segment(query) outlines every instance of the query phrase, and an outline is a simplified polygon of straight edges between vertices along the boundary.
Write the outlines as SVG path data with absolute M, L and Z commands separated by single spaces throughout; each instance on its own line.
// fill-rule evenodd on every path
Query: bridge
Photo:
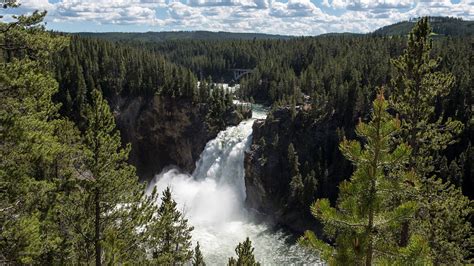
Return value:
M 233 72 L 234 77 L 234 81 L 240 80 L 244 75 L 249 74 L 254 70 L 252 69 L 231 69 Z

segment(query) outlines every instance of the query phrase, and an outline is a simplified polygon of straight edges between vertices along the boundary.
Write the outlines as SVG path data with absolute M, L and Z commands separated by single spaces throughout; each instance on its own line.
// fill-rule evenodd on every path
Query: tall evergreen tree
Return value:
M 228 265 L 229 266 L 257 266 L 262 265 L 258 262 L 257 262 L 253 254 L 254 248 L 252 247 L 252 243 L 248 237 L 247 237 L 245 241 L 243 243 L 239 243 L 237 246 L 235 250 L 237 257 L 237 259 L 233 258 L 234 257 L 229 258 Z
M 393 192 L 402 189 L 406 189 L 406 183 L 417 183 L 416 176 L 409 172 L 391 172 L 390 168 L 401 167 L 408 159 L 410 148 L 404 144 L 398 144 L 394 150 L 390 148 L 393 135 L 399 130 L 400 121 L 391 117 L 387 111 L 388 105 L 381 92 L 373 103 L 373 112 L 369 123 L 359 122 L 355 132 L 364 139 L 364 148 L 359 142 L 345 140 L 340 144 L 340 148 L 345 157 L 353 162 L 356 169 L 349 181 L 343 181 L 340 185 L 340 193 L 336 208 L 331 207 L 328 199 L 319 199 L 311 207 L 312 214 L 324 223 L 324 230 L 328 237 L 335 241 L 335 249 L 317 239 L 313 232 L 307 231 L 299 243 L 322 252 L 322 256 L 331 264 L 342 265 L 370 265 L 390 261 L 399 261 L 405 263 L 425 263 L 427 249 L 420 237 L 414 235 L 408 249 L 398 249 L 397 243 L 386 241 L 393 228 L 398 228 L 402 222 L 413 214 L 416 208 L 416 202 L 402 202 L 395 206 L 389 200 Z
M 291 142 L 288 147 L 288 164 L 290 167 L 291 180 L 290 183 L 290 202 L 297 203 L 304 203 L 304 185 L 302 176 L 299 169 L 300 163 L 299 165 L 299 160 L 294 147 Z
M 318 184 L 318 180 L 316 178 L 316 174 L 314 170 L 311 170 L 305 177 L 303 181 L 304 187 L 304 199 L 303 201 L 305 205 L 311 204 L 314 201 L 315 193 L 317 189 Z
M 68 237 L 61 230 L 61 216 L 57 213 L 61 206 L 60 199 L 65 195 L 74 174 L 73 166 L 76 161 L 78 141 L 77 133 L 71 123 L 59 118 L 57 113 L 58 105 L 52 102 L 52 97 L 58 88 L 57 82 L 53 79 L 48 69 L 50 54 L 63 48 L 67 42 L 66 38 L 53 35 L 45 31 L 42 21 L 47 12 L 34 12 L 30 15 L 21 15 L 8 22 L 0 21 L 0 175 L 0 256 L 3 262 L 9 264 L 51 264 L 60 263 L 62 257 L 67 256 L 68 252 L 65 243 Z M 15 7 L 16 3 L 12 1 L 4 4 L 4 8 Z
M 170 265 L 183 264 L 191 260 L 193 255 L 191 240 L 191 233 L 194 228 L 188 225 L 188 221 L 184 217 L 182 213 L 177 209 L 177 203 L 172 199 L 171 190 L 168 186 L 163 192 L 161 200 L 161 204 L 156 214 L 155 221 L 149 225 L 147 229 L 150 233 L 147 246 L 149 246 L 153 262 L 162 265 Z
M 452 188 L 450 184 L 445 184 L 435 176 L 441 169 L 443 162 L 440 153 L 456 141 L 457 136 L 463 127 L 461 123 L 450 118 L 446 119 L 435 108 L 440 99 L 448 95 L 454 83 L 453 75 L 438 71 L 441 59 L 433 60 L 430 55 L 432 44 L 430 37 L 431 30 L 427 18 L 423 18 L 415 26 L 409 36 L 408 46 L 403 55 L 392 62 L 398 73 L 392 85 L 391 103 L 402 120 L 400 133 L 396 137 L 399 143 L 406 142 L 412 147 L 412 153 L 407 164 L 407 168 L 412 170 L 423 179 L 423 185 L 416 195 L 401 193 L 400 197 L 418 201 L 420 206 L 416 219 L 412 221 L 412 233 L 428 236 L 434 263 L 458 263 L 469 255 L 469 247 L 473 247 L 472 229 L 467 217 L 472 214 L 472 203 L 464 197 L 459 189 Z M 410 222 L 406 221 L 403 225 L 400 234 L 400 246 L 406 246 L 410 235 Z M 450 202 L 459 202 L 451 206 Z
M 122 148 L 120 136 L 116 128 L 113 116 L 108 105 L 98 90 L 93 90 L 92 95 L 92 102 L 87 111 L 87 124 L 84 136 L 84 140 L 87 156 L 85 163 L 88 172 L 84 173 L 83 184 L 85 191 L 82 205 L 84 214 L 81 223 L 83 231 L 79 233 L 84 236 L 84 240 L 94 247 L 95 264 L 100 265 L 104 262 L 110 261 L 110 258 L 121 261 L 116 254 L 109 253 L 103 254 L 104 246 L 109 245 L 109 250 L 114 250 L 118 247 L 111 248 L 110 244 L 113 240 L 117 245 L 121 241 L 128 241 L 120 237 L 134 235 L 129 231 L 137 229 L 128 227 L 127 218 L 131 215 L 130 211 L 137 208 L 144 196 L 144 186 L 139 184 L 134 167 L 128 164 L 127 161 L 130 145 Z M 122 258 L 125 262 L 127 258 L 126 254 L 121 253 L 126 258 Z
M 200 245 L 198 241 L 194 251 L 194 255 L 192 263 L 193 266 L 204 266 L 207 264 L 205 264 L 203 256 L 200 249 Z
M 399 136 L 399 141 L 406 141 L 412 148 L 413 152 L 408 165 L 421 176 L 429 175 L 435 171 L 435 165 L 440 161 L 439 153 L 449 145 L 455 142 L 455 137 L 462 129 L 462 124 L 449 118 L 445 121 L 434 109 L 440 98 L 448 95 L 454 84 L 454 78 L 452 74 L 438 71 L 441 59 L 432 60 L 430 54 L 433 43 L 429 37 L 431 32 L 427 17 L 420 20 L 409 35 L 408 46 L 403 55 L 392 61 L 398 74 L 393 81 L 390 102 L 402 120 L 402 124 Z
M 86 116 L 82 142 L 79 132 L 71 122 L 60 118 L 58 113 L 59 105 L 52 102 L 52 98 L 59 86 L 49 72 L 51 55 L 65 46 L 67 38 L 47 32 L 41 22 L 46 13 L 34 12 L 29 16 L 19 16 L 16 21 L 8 23 L 0 22 L 0 107 L 0 139 L 0 191 L 0 257 L 2 261 L 15 264 L 40 264 L 51 265 L 71 263 L 84 264 L 106 264 L 149 263 L 147 251 L 151 249 L 147 241 L 152 237 L 147 227 L 162 228 L 153 215 L 159 211 L 156 205 L 156 192 L 146 197 L 144 184 L 139 184 L 133 167 L 126 162 L 130 147 L 123 148 L 109 106 L 98 90 L 91 91 L 91 105 L 84 109 Z M 92 86 L 88 78 L 84 80 L 82 71 L 77 71 L 78 76 L 72 77 L 70 90 L 79 89 L 85 98 L 87 86 Z M 180 234 L 189 229 L 185 221 L 181 220 L 177 225 L 179 242 L 190 234 Z M 71 108 L 73 100 L 67 93 L 65 97 Z

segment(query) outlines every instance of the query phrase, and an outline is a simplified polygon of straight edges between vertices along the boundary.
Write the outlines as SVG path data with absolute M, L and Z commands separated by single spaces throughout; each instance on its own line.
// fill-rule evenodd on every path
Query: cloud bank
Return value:
M 428 15 L 433 16 L 447 16 L 460 17 L 467 20 L 474 20 L 474 0 L 418 0 L 414 1 L 408 0 L 21 0 L 21 9 L 14 12 L 30 12 L 37 9 L 48 10 L 49 14 L 47 19 L 49 28 L 74 31 L 109 31 L 113 30 L 130 31 L 141 31 L 145 29 L 153 31 L 180 30 L 199 30 L 245 32 L 259 32 L 290 35 L 316 35 L 329 32 L 369 32 L 386 25 L 411 18 Z M 71 24 L 75 27 L 68 28 Z

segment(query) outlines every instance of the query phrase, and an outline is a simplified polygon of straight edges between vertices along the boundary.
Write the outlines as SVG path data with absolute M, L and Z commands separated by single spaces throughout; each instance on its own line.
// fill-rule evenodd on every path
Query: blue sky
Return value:
M 14 11 L 10 9 L 0 11 L 5 15 L 12 12 L 19 13 L 30 12 L 37 9 L 42 10 L 48 10 L 47 25 L 49 29 L 71 32 L 84 31 L 95 32 L 118 31 L 134 32 L 153 31 L 198 30 L 242 32 L 256 32 L 291 35 L 315 35 L 331 32 L 369 32 L 385 25 L 415 17 L 428 15 L 435 16 L 447 16 L 460 17 L 466 20 L 474 20 L 474 0 L 308 0 L 20 0 L 21 8 Z

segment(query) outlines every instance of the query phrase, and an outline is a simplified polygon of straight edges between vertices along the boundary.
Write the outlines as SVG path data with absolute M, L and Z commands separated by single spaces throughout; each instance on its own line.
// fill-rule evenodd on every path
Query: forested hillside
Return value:
M 46 32 L 41 23 L 47 12 L 35 12 L 28 16 L 21 16 L 11 22 L 0 22 L 1 59 L 0 64 L 0 136 L 1 140 L 0 151 L 0 211 L 0 260 L 2 264 L 13 265 L 34 264 L 49 265 L 80 264 L 166 264 L 190 261 L 193 255 L 190 233 L 193 229 L 177 209 L 169 191 L 163 193 L 161 204 L 156 203 L 159 196 L 156 192 L 145 194 L 145 184 L 138 182 L 134 167 L 126 162 L 130 149 L 129 145 L 122 146 L 110 107 L 99 90 L 92 88 L 88 90 L 89 100 L 83 110 L 84 118 L 80 131 L 75 123 L 58 112 L 60 105 L 51 99 L 58 91 L 58 83 L 50 72 L 53 54 L 62 50 L 68 45 L 70 39 Z M 13 2 L 5 5 L 6 9 L 15 6 Z
M 192 98 L 197 96 L 196 88 L 197 80 L 193 74 L 188 70 L 168 62 L 160 55 L 143 49 L 120 45 L 115 43 L 100 40 L 72 37 L 70 46 L 55 55 L 54 59 L 56 76 L 60 84 L 61 90 L 57 96 L 58 100 L 64 103 L 63 108 L 64 113 L 79 121 L 84 114 L 90 91 L 99 88 L 108 99 L 120 95 L 132 97 L 140 95 L 151 96 L 157 94 L 174 97 Z M 201 99 L 207 99 L 207 95 L 202 95 Z
M 219 40 L 285 40 L 296 38 L 296 36 L 286 35 L 278 35 L 254 33 L 219 32 L 205 31 L 172 31 L 168 32 L 138 32 L 134 33 L 124 32 L 107 32 L 103 33 L 83 32 L 74 34 L 84 37 L 100 38 L 112 41 L 129 41 L 152 42 L 156 42 L 194 40 L 202 41 Z M 443 17 L 430 17 L 430 21 L 434 35 L 453 36 L 472 36 L 474 33 L 474 22 L 470 21 L 466 21 L 459 18 Z M 381 36 L 407 36 L 415 24 L 417 19 L 412 19 L 409 21 L 404 21 L 382 27 L 369 34 Z M 346 32 L 344 33 L 328 33 L 319 36 L 348 36 L 365 35 Z
M 441 17 L 429 17 L 430 23 L 433 30 L 432 32 L 433 36 L 441 35 L 442 36 L 470 36 L 474 35 L 474 21 L 465 21 L 459 18 Z M 395 35 L 405 36 L 409 34 L 409 33 L 416 24 L 416 19 L 413 20 L 400 22 L 395 24 L 383 27 L 373 32 L 374 35 L 384 36 Z
M 136 97 L 148 103 L 168 99 L 174 107 L 175 100 L 192 107 L 201 104 L 204 111 L 199 124 L 215 133 L 226 124 L 222 117 L 229 108 L 235 110 L 228 96 L 210 83 L 202 82 L 199 89 L 191 72 L 167 62 L 157 55 L 145 50 L 139 50 L 102 41 L 80 40 L 47 32 L 42 22 L 47 12 L 35 12 L 30 15 L 22 15 L 9 22 L 0 22 L 0 213 L 0 263 L 8 265 L 38 264 L 43 265 L 94 264 L 114 264 L 159 265 L 183 264 L 194 260 L 203 265 L 199 246 L 191 242 L 192 226 L 178 208 L 169 188 L 158 194 L 156 190 L 146 193 L 146 183 L 140 182 L 135 169 L 127 160 L 132 146 L 121 141 L 121 135 L 116 126 L 117 112 L 113 101 L 118 97 L 131 100 Z M 16 8 L 16 3 L 6 3 L 4 8 Z M 246 257 L 254 257 L 248 249 Z M 246 241 L 246 248 L 250 249 L 250 241 Z M 150 76 L 145 82 L 144 74 Z
M 266 39 L 288 39 L 292 38 L 291 36 L 277 35 L 254 33 L 244 33 L 222 32 L 200 31 L 174 31 L 170 32 L 157 32 L 135 33 L 118 32 L 98 33 L 82 32 L 84 33 L 77 33 L 78 36 L 100 38 L 113 41 L 126 40 L 153 42 L 157 42 L 179 40 L 222 40 L 226 39 L 233 40 L 243 40 Z
M 301 244 L 318 251 L 331 264 L 407 264 L 411 265 L 468 263 L 472 257 L 471 249 L 473 245 L 472 231 L 472 201 L 463 195 L 453 180 L 446 180 L 442 173 L 445 169 L 443 151 L 453 144 L 466 124 L 450 117 L 446 118 L 436 111 L 440 98 L 446 97 L 453 89 L 454 77 L 450 72 L 439 70 L 439 58 L 432 58 L 431 29 L 427 18 L 421 18 L 409 34 L 406 48 L 402 54 L 391 61 L 395 71 L 394 77 L 388 86 L 389 91 L 387 99 L 383 88 L 378 91 L 368 118 L 360 120 L 355 128 L 357 138 L 351 140 L 344 138 L 340 143 L 339 149 L 346 159 L 352 163 L 354 170 L 350 178 L 340 183 L 337 203 L 331 204 L 329 199 L 318 199 L 311 204 L 311 213 L 324 227 L 324 237 L 334 241 L 330 246 L 311 231 L 307 231 L 300 239 Z M 290 185 L 293 196 L 301 192 L 301 182 L 294 182 L 299 178 L 293 177 Z M 462 175 L 452 170 L 450 177 Z
M 311 104 L 315 107 L 307 113 L 325 113 L 324 120 L 332 130 L 328 137 L 338 136 L 337 131 L 351 136 L 356 123 L 360 117 L 364 117 L 369 113 L 371 100 L 375 95 L 374 87 L 390 84 L 395 71 L 390 60 L 401 54 L 406 46 L 406 37 L 346 36 L 323 36 L 314 38 L 301 38 L 284 41 L 278 40 L 235 41 L 231 40 L 215 41 L 176 41 L 140 44 L 145 49 L 162 55 L 167 60 L 190 69 L 199 78 L 210 76 L 215 80 L 232 80 L 232 68 L 245 68 L 254 70 L 239 81 L 241 85 L 238 96 L 244 99 L 253 99 L 258 102 L 277 106 Z M 466 194 L 471 193 L 472 183 L 470 171 L 472 162 L 468 155 L 472 138 L 472 93 L 473 84 L 472 73 L 473 69 L 471 44 L 474 40 L 469 35 L 460 37 L 438 38 L 433 42 L 432 55 L 442 58 L 437 69 L 452 73 L 454 77 L 453 89 L 448 95 L 438 100 L 436 112 L 446 118 L 452 117 L 466 125 L 459 137 L 459 141 L 444 152 L 446 159 L 441 163 L 446 165 L 444 169 L 454 169 L 463 174 L 464 178 L 458 176 L 452 181 L 463 187 Z M 332 171 L 332 161 L 337 162 L 340 155 L 335 144 L 322 151 L 326 158 L 318 160 L 318 164 L 328 165 L 329 173 L 336 185 L 340 177 L 349 176 L 350 171 L 340 174 Z M 450 170 L 445 170 L 443 174 L 447 180 Z
M 293 233 L 293 237 L 283 237 L 279 230 L 275 238 L 286 243 L 297 236 L 299 247 L 331 265 L 455 265 L 472 263 L 473 256 L 474 140 L 474 53 L 470 22 L 442 18 L 433 20 L 434 39 L 428 17 L 382 29 L 377 34 L 357 35 L 347 34 L 292 38 L 274 35 L 195 32 L 82 34 L 72 35 L 46 31 L 43 20 L 47 12 L 37 12 L 2 20 L 0 28 L 0 264 L 13 265 L 205 265 L 200 243 L 196 243 L 187 211 L 174 200 L 174 187 L 148 187 L 146 182 L 170 164 L 185 170 L 173 176 L 184 188 L 184 196 L 204 202 L 196 211 L 205 213 L 239 205 L 246 218 L 242 222 L 229 219 L 234 213 L 225 213 L 227 234 L 245 227 L 255 231 L 266 222 Z M 235 247 L 235 257 L 224 256 L 228 266 L 259 265 L 249 237 Z M 186 173 L 194 170 L 203 149 L 214 157 L 198 181 Z M 251 116 L 248 104 L 236 105 L 234 100 L 261 104 L 269 108 L 266 118 L 241 121 Z M 214 83 L 220 81 L 239 84 L 234 92 L 226 91 Z M 247 69 L 249 73 L 234 81 L 233 69 Z M 228 162 L 235 161 L 239 168 L 222 169 Z M 222 175 L 230 180 L 207 179 L 211 175 Z M 217 241 L 224 235 L 203 236 Z M 264 226 L 264 238 L 273 228 Z M 17 4 L 8 2 L 4 8 L 15 8 Z M 235 195 L 231 185 L 242 187 Z M 227 198 L 241 198 L 237 204 Z M 251 227 L 254 218 L 261 223 Z M 201 192 L 195 184 L 206 186 Z
M 133 143 L 130 159 L 137 168 L 139 176 L 143 179 L 149 180 L 169 164 L 177 165 L 189 171 L 193 170 L 196 160 L 207 142 L 228 125 L 238 123 L 247 113 L 234 107 L 231 95 L 214 85 L 210 79 L 202 80 L 199 85 L 196 77 L 188 68 L 172 63 L 160 54 L 137 45 L 117 43 L 98 39 L 83 38 L 72 36 L 70 40 L 70 45 L 53 56 L 55 78 L 59 83 L 59 91 L 54 97 L 56 101 L 62 103 L 60 113 L 75 121 L 81 131 L 87 122 L 86 109 L 92 98 L 91 92 L 97 88 L 109 102 L 117 121 L 118 127 L 122 132 L 122 140 L 126 143 Z M 168 116 L 155 116 L 165 111 Z

